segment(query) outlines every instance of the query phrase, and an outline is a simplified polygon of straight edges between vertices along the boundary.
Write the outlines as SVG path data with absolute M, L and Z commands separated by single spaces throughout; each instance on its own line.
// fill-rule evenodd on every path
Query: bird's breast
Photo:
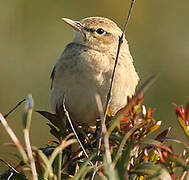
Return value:
M 89 124 L 95 124 L 95 119 L 99 117 L 99 114 L 96 102 L 95 95 L 99 94 L 101 98 L 104 107 L 106 103 L 106 99 L 110 84 L 112 74 L 112 70 L 114 65 L 115 59 L 115 53 L 104 53 L 82 46 L 76 45 L 68 46 L 58 60 L 55 66 L 54 77 L 52 85 L 51 96 L 51 107 L 53 111 L 56 111 L 57 107 L 61 106 L 63 101 L 63 95 L 66 99 L 66 105 L 70 113 L 74 120 L 80 123 L 85 122 Z M 111 109 L 113 114 L 127 103 L 127 96 L 131 96 L 134 92 L 138 81 L 138 76 L 135 71 L 129 51 L 125 53 L 120 54 L 119 65 L 118 63 L 115 79 L 112 93 L 113 93 L 111 101 Z
M 86 51 L 85 49 L 78 52 L 73 56 L 64 55 L 57 61 L 55 71 L 51 93 L 51 106 L 53 111 L 55 111 L 57 107 L 61 105 L 63 97 L 65 95 L 67 105 L 70 112 L 75 115 L 84 114 L 88 114 L 90 118 L 95 118 L 98 114 L 95 97 L 96 93 L 100 94 L 102 99 L 105 100 L 106 98 L 106 93 L 108 85 L 110 79 L 109 74 L 109 61 L 106 55 L 99 53 L 95 53 L 90 50 Z

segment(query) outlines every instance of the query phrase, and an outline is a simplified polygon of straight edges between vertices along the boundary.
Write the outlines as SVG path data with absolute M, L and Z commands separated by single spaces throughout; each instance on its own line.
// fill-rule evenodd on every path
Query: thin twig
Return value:
M 118 62 L 120 50 L 121 46 L 123 42 L 123 38 L 125 33 L 126 33 L 127 28 L 131 15 L 134 3 L 135 3 L 135 0 L 131 0 L 131 3 L 128 14 L 124 27 L 122 34 L 119 38 L 118 47 L 116 55 L 116 57 L 113 70 L 111 80 L 110 86 L 107 96 L 107 100 L 105 108 L 104 116 L 104 120 L 103 121 L 107 120 L 106 119 L 108 108 L 110 104 L 112 93 L 113 86 L 115 78 L 116 69 Z
M 38 180 L 38 177 L 35 164 L 35 161 L 32 154 L 32 150 L 30 142 L 29 132 L 32 118 L 33 107 L 34 103 L 33 100 L 32 95 L 28 95 L 26 106 L 26 125 L 23 131 L 24 133 L 24 138 L 26 146 L 27 151 L 30 164 L 33 177 L 34 180 Z
M 102 131 L 100 139 L 101 138 L 103 137 L 104 141 L 105 151 L 105 153 L 107 160 L 108 165 L 111 171 L 113 169 L 112 162 L 111 154 L 109 144 L 109 138 L 110 137 L 106 136 L 107 129 L 105 124 L 103 112 L 103 108 L 101 100 L 99 96 L 95 96 L 97 97 L 96 101 L 97 99 L 97 104 L 99 111 L 101 115 L 101 123 Z M 100 143 L 99 145 L 99 152 L 100 150 Z
M 17 105 L 6 114 L 5 113 L 4 118 L 6 118 L 15 110 L 27 99 L 23 99 L 23 100 L 16 104 Z
M 4 163 L 5 165 L 13 171 L 19 174 L 21 173 L 17 171 L 13 166 L 6 162 L 2 159 L 0 159 L 0 161 Z
M 102 130 L 98 145 L 97 157 L 100 153 L 100 149 L 102 141 L 102 135 L 104 139 L 105 152 L 107 160 L 108 166 L 110 169 L 111 170 L 113 169 L 112 160 L 109 145 L 109 137 L 107 133 L 107 129 L 105 123 L 106 118 L 107 114 L 108 108 L 110 104 L 112 94 L 112 90 L 114 82 L 116 70 L 117 65 L 119 57 L 120 49 L 123 42 L 123 38 L 125 33 L 126 33 L 127 27 L 131 14 L 135 0 L 132 0 L 131 3 L 126 21 L 124 27 L 122 34 L 119 38 L 118 46 L 117 50 L 116 57 L 112 74 L 109 90 L 107 95 L 107 99 L 104 114 L 101 112 L 103 112 L 102 103 L 98 95 L 96 97 L 97 104 L 99 111 L 101 119 L 101 124 Z M 96 170 L 93 173 L 92 178 L 93 180 L 96 173 Z M 96 168 L 98 164 L 98 160 L 95 164 L 95 166 Z
M 63 108 L 65 115 L 67 119 L 68 120 L 73 132 L 76 137 L 76 138 L 82 149 L 86 157 L 89 158 L 88 154 L 87 153 L 80 140 L 76 132 L 70 117 L 65 105 L 65 96 L 63 99 Z M 95 165 L 90 161 L 91 162 L 89 162 L 91 166 Z
M 103 125 L 103 121 L 104 117 L 103 110 L 102 102 L 100 97 L 99 94 L 96 94 L 96 101 L 98 109 L 100 115 L 101 123 L 101 128 Z M 102 141 L 102 133 L 101 133 L 98 144 L 98 147 L 97 156 L 101 155 L 100 154 L 100 149 Z
M 34 180 L 38 180 L 38 177 L 35 164 L 35 161 L 33 157 L 31 147 L 29 135 L 29 131 L 28 129 L 24 129 L 24 137 L 27 151 L 29 159 L 30 164 L 33 177 Z
M 95 96 L 98 109 L 100 115 L 101 123 L 101 128 L 102 128 L 100 136 L 98 143 L 97 156 L 101 155 L 100 154 L 100 150 L 102 142 L 102 137 L 106 138 L 105 137 L 106 131 L 107 131 L 106 129 L 105 122 L 102 120 L 104 120 L 104 116 L 102 102 L 100 97 L 99 94 L 95 94 L 97 95 Z M 110 164 L 111 167 L 111 155 L 109 147 L 109 138 L 108 140 L 104 140 L 104 142 L 108 143 L 105 146 L 105 150 L 106 158 L 110 161 L 108 161 Z M 94 170 L 92 175 L 91 180 L 93 180 L 97 171 L 98 161 L 96 161 Z
M 0 112 L 0 120 L 5 129 L 11 138 L 17 148 L 20 153 L 22 157 L 24 162 L 27 163 L 28 161 L 27 155 L 22 146 L 20 142 L 13 131 L 8 124 L 6 120 L 2 114 Z
M 124 26 L 123 32 L 122 36 L 123 35 L 126 33 L 127 28 L 131 15 L 134 3 L 135 3 L 135 0 L 131 0 L 131 4 L 129 10 L 127 18 Z
M 7 180 L 10 180 L 14 173 L 12 171 L 9 176 L 8 175 Z

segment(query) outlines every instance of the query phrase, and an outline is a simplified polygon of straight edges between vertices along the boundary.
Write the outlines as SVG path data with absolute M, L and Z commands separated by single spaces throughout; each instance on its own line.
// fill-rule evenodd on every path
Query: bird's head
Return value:
M 111 20 L 107 18 L 101 17 L 90 17 L 83 19 L 80 21 L 74 21 L 67 18 L 62 18 L 62 20 L 68 24 L 74 29 L 75 33 L 74 42 L 77 43 L 84 45 L 99 51 L 103 51 L 108 49 L 111 48 L 117 49 L 118 40 L 122 33 L 121 29 Z

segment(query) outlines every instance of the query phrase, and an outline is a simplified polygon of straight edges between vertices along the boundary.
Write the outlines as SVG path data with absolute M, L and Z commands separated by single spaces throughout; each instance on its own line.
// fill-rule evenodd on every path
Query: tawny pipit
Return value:
M 63 52 L 58 59 L 55 65 L 51 76 L 52 80 L 51 91 L 51 107 L 54 112 L 58 112 L 61 108 L 63 102 L 63 98 L 65 95 L 65 103 L 68 111 L 73 121 L 77 122 L 78 124 L 85 123 L 89 125 L 94 125 L 99 117 L 99 113 L 96 102 L 95 94 L 99 94 L 101 98 L 104 107 L 105 107 L 107 95 L 110 85 L 111 78 L 117 50 L 119 37 L 122 33 L 121 29 L 111 20 L 103 17 L 91 17 L 80 20 L 82 21 L 74 21 L 63 17 L 62 20 L 71 26 L 75 31 L 75 35 L 73 41 L 67 45 Z M 110 108 L 113 115 L 122 107 L 127 104 L 127 96 L 131 96 L 134 94 L 139 78 L 135 70 L 132 57 L 129 50 L 128 44 L 125 38 L 123 38 L 123 43 L 120 50 L 118 65 L 116 71 L 115 79 L 113 87 Z

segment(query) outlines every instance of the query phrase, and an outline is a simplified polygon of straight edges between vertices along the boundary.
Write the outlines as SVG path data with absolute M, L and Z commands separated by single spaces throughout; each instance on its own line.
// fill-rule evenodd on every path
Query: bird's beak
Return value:
M 72 19 L 65 18 L 61 18 L 63 21 L 69 25 L 75 30 L 79 32 L 82 32 L 82 26 L 80 22 L 71 20 Z

